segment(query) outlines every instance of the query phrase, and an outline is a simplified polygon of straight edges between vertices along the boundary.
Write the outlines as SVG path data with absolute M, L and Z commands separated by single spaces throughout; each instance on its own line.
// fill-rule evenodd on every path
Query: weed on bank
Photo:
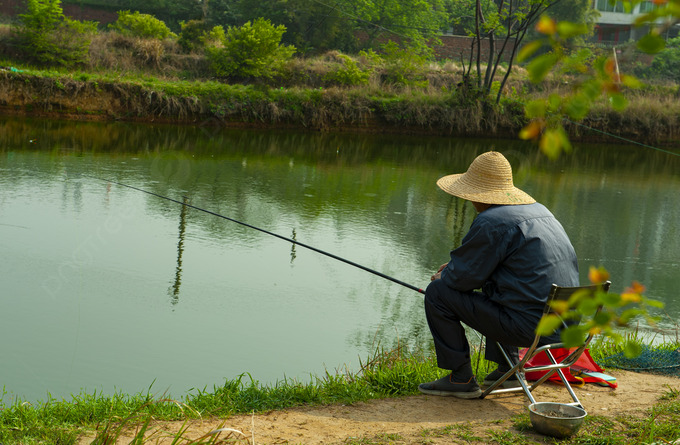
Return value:
M 193 391 L 181 400 L 153 394 L 150 387 L 146 393 L 133 395 L 92 393 L 76 395 L 69 401 L 50 398 L 46 401 L 32 403 L 18 399 L 8 402 L 5 390 L 0 407 L 0 444 L 75 444 L 79 436 L 96 430 L 97 438 L 94 443 L 113 443 L 122 431 L 136 428 L 138 436 L 134 444 L 155 443 L 149 439 L 143 439 L 151 421 L 174 421 L 216 417 L 225 418 L 237 414 L 249 414 L 300 406 L 340 404 L 351 404 L 366 400 L 417 394 L 417 384 L 439 378 L 443 372 L 436 366 L 433 354 L 422 351 L 414 352 L 399 347 L 389 350 L 377 349 L 373 355 L 364 361 L 359 371 L 327 372 L 323 377 L 314 377 L 307 383 L 286 379 L 271 385 L 261 385 L 246 373 L 210 390 L 205 389 Z M 614 419 L 589 415 L 578 436 L 559 443 L 574 444 L 618 444 L 670 440 L 680 438 L 680 389 L 670 387 L 659 403 L 642 415 Z M 422 430 L 424 444 L 428 437 L 449 437 L 475 444 L 474 438 L 482 439 L 478 443 L 554 443 L 547 439 L 537 442 L 526 414 L 501 422 L 503 433 L 499 433 L 498 426 L 482 435 L 459 426 L 435 430 Z M 228 443 L 221 440 L 249 442 L 227 428 L 193 442 L 183 439 L 184 428 L 177 433 L 176 443 Z M 480 380 L 494 367 L 475 352 L 472 359 Z M 616 345 L 602 343 L 591 351 L 593 357 L 619 352 Z M 355 443 L 402 443 L 385 437 L 368 436 Z M 676 343 L 653 346 L 669 350 L 680 346 Z

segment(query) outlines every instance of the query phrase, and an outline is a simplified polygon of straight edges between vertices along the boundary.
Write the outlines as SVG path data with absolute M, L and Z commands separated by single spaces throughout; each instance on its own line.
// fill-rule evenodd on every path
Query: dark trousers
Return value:
M 495 341 L 500 342 L 503 348 L 513 360 L 518 361 L 518 346 L 530 346 L 534 338 L 534 331 L 538 321 L 523 316 L 521 312 L 512 311 L 503 306 L 493 302 L 482 292 L 462 292 L 449 288 L 441 279 L 430 282 L 426 290 L 424 303 L 427 321 L 433 338 L 439 368 L 451 370 L 456 375 L 464 375 L 471 372 L 470 349 L 462 323 L 481 333 L 487 340 L 485 358 L 506 367 L 507 363 Z

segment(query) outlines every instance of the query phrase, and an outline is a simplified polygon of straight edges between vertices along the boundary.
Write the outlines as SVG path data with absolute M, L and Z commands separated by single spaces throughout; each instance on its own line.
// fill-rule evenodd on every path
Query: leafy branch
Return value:
M 586 336 L 601 334 L 613 339 L 616 343 L 624 343 L 624 352 L 626 356 L 631 357 L 637 356 L 641 352 L 639 343 L 628 341 L 618 332 L 617 328 L 628 326 L 632 320 L 642 317 L 652 326 L 659 320 L 649 314 L 648 308 L 662 308 L 664 303 L 642 296 L 646 288 L 635 280 L 623 293 L 619 294 L 604 291 L 601 286 L 594 290 L 585 289 L 577 291 L 566 301 L 554 301 L 550 303 L 551 311 L 542 318 L 537 328 L 537 333 L 544 336 L 552 334 L 566 324 L 566 328 L 562 329 L 560 333 L 561 339 L 567 348 L 580 345 Z M 594 284 L 603 283 L 609 279 L 609 273 L 602 267 L 597 268 L 591 267 L 589 273 L 589 280 Z
M 620 111 L 627 106 L 624 90 L 638 88 L 643 84 L 633 76 L 620 73 L 615 59 L 610 56 L 601 56 L 590 66 L 584 62 L 575 65 L 569 64 L 571 69 L 581 73 L 581 80 L 571 92 L 565 95 L 553 94 L 546 99 L 532 101 L 526 105 L 526 114 L 530 121 L 520 132 L 520 139 L 537 141 L 542 152 L 552 159 L 571 150 L 571 144 L 563 125 L 565 119 L 580 121 L 587 117 L 594 102 L 603 96 L 614 109 Z M 563 21 L 558 22 L 543 14 L 536 25 L 536 30 L 543 36 L 523 46 L 518 55 L 518 61 L 525 61 L 535 56 L 527 65 L 530 80 L 535 83 L 540 83 L 551 73 L 558 72 L 570 56 L 566 51 L 569 41 L 587 32 L 587 25 Z M 664 31 L 680 21 L 680 0 L 654 0 L 655 9 L 641 16 L 635 21 L 634 26 L 648 26 L 650 31 L 638 41 L 638 49 L 648 53 L 656 53 L 664 49 L 666 43 L 662 37 Z M 624 9 L 629 12 L 642 0 L 624 0 Z M 547 48 L 543 54 L 537 53 Z

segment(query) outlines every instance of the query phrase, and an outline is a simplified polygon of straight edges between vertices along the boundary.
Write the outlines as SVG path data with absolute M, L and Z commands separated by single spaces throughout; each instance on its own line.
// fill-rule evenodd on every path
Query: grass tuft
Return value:
M 79 436 L 89 431 L 96 431 L 95 444 L 110 444 L 123 437 L 130 444 L 151 444 L 165 432 L 151 428 L 155 421 L 186 420 L 210 417 L 226 417 L 236 414 L 249 414 L 306 405 L 349 404 L 372 399 L 416 394 L 419 383 L 439 378 L 443 372 L 436 365 L 432 351 L 409 351 L 400 345 L 392 349 L 376 348 L 373 354 L 361 362 L 361 369 L 356 372 L 342 371 L 311 378 L 307 383 L 286 379 L 271 385 L 261 385 L 246 373 L 211 389 L 195 390 L 180 400 L 154 396 L 149 388 L 146 392 L 134 395 L 93 393 L 73 396 L 71 401 L 51 399 L 33 404 L 17 399 L 10 404 L 0 403 L 0 443 L 23 443 L 75 444 Z M 586 444 L 616 444 L 674 440 L 680 437 L 680 388 L 669 386 L 655 407 L 640 416 L 614 419 L 590 415 L 578 435 L 560 443 Z M 478 438 L 468 424 L 435 429 L 424 429 L 421 434 L 424 441 L 444 437 L 469 443 L 488 441 L 504 444 L 526 443 L 532 433 L 528 415 L 524 414 L 510 420 L 514 431 L 499 431 L 497 427 L 484 438 Z M 172 438 L 174 444 L 191 444 L 250 443 L 244 435 L 223 425 L 197 439 L 188 439 L 186 424 Z M 397 435 L 385 434 L 353 439 L 356 444 L 376 444 L 403 443 Z M 478 378 L 483 379 L 490 366 L 474 352 L 473 363 L 479 361 Z M 605 351 L 609 353 L 617 349 L 604 345 Z M 591 350 L 593 357 L 600 353 Z

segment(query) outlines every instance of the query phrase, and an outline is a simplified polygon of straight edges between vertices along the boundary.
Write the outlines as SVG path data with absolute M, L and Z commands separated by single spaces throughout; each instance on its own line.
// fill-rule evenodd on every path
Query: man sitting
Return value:
M 449 175 L 439 179 L 436 185 L 449 194 L 472 202 L 478 214 L 459 247 L 450 252 L 450 261 L 439 268 L 426 290 L 424 302 L 426 317 L 434 342 L 438 366 L 451 372 L 439 380 L 419 385 L 419 390 L 427 394 L 465 398 L 477 398 L 482 393 L 472 371 L 469 346 L 462 322 L 481 333 L 487 338 L 485 358 L 500 365 L 483 382 L 489 386 L 511 368 L 497 347 L 496 340 L 514 361 L 518 361 L 518 347 L 532 344 L 552 283 L 562 286 L 579 286 L 579 277 L 576 253 L 562 226 L 548 210 L 526 193 L 514 186 L 511 166 L 502 153 L 491 151 L 477 157 L 465 173 Z M 514 376 L 503 383 L 505 387 L 519 384 Z

